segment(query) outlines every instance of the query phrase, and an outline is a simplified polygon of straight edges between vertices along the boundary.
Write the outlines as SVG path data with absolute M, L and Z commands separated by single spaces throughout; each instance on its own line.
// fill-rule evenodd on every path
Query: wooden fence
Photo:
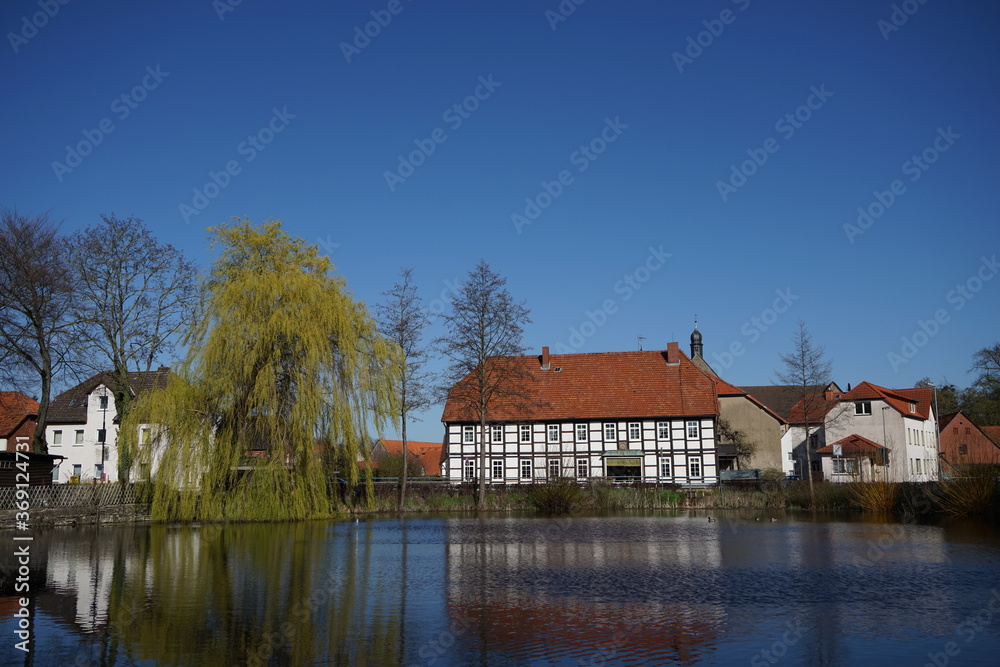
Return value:
M 137 500 L 137 492 L 133 484 L 69 484 L 38 487 L 29 487 L 28 492 L 28 499 L 31 509 L 62 508 L 84 507 L 88 508 L 135 504 Z M 0 488 L 0 510 L 16 510 L 15 488 Z

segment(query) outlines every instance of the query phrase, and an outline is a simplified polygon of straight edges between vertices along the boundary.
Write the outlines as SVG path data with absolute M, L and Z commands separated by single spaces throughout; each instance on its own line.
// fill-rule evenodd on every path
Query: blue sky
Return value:
M 696 312 L 708 359 L 724 378 L 738 385 L 769 384 L 800 318 L 825 350 L 841 386 L 866 380 L 890 387 L 910 386 L 923 375 L 967 386 L 972 353 L 999 340 L 998 125 L 999 5 L 983 2 L 732 2 L 388 2 L 68 2 L 19 0 L 0 7 L 2 92 L 0 111 L 0 204 L 64 221 L 65 231 L 95 223 L 101 213 L 133 214 L 205 267 L 211 262 L 204 228 L 236 216 L 283 219 L 286 231 L 322 245 L 359 299 L 372 305 L 410 265 L 430 310 L 441 310 L 452 288 L 482 257 L 509 279 L 509 289 L 533 311 L 524 342 L 530 350 L 610 351 L 660 348 L 677 339 L 686 351 Z M 415 439 L 440 440 L 439 405 L 409 432 Z

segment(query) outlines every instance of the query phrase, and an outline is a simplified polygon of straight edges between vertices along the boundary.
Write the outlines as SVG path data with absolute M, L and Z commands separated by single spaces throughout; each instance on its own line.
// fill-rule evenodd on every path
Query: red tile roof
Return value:
M 983 426 L 979 429 L 989 438 L 1000 447 L 1000 426 L 993 425 L 991 426 Z
M 913 416 L 922 419 L 929 419 L 933 400 L 933 389 L 928 387 L 922 388 L 896 389 L 887 389 L 868 382 L 863 382 L 844 396 L 844 401 L 871 400 L 883 400 L 889 405 L 905 416 Z M 914 405 L 915 412 L 910 411 L 910 404 Z
M 407 440 L 407 450 L 410 455 L 418 458 L 423 466 L 425 475 L 441 475 L 442 443 L 411 441 Z M 381 439 L 381 443 L 390 454 L 402 456 L 402 441 Z
M 678 351 L 679 364 L 668 365 L 666 351 L 623 352 L 550 355 L 549 370 L 541 370 L 541 355 L 512 358 L 533 381 L 531 387 L 537 406 L 528 414 L 513 410 L 499 411 L 492 416 L 494 421 L 555 420 L 589 420 L 689 416 L 707 416 L 719 414 L 716 386 L 712 378 L 696 367 L 683 352 Z M 449 396 L 442 417 L 442 422 L 470 422 L 475 420 L 473 412 Z
M 795 403 L 790 410 L 788 422 L 792 424 L 804 424 L 807 420 L 812 424 L 817 424 L 825 420 L 826 415 L 839 403 L 841 399 L 826 399 L 824 391 L 812 393 Z
M 871 454 L 879 450 L 884 450 L 887 448 L 857 434 L 852 434 L 848 436 L 828 445 L 816 450 L 816 454 L 833 454 L 833 445 L 838 444 L 842 446 L 842 456 L 851 456 Z
M 23 424 L 26 419 L 37 416 L 39 406 L 38 402 L 20 392 L 14 391 L 0 392 L 0 438 L 6 438 Z

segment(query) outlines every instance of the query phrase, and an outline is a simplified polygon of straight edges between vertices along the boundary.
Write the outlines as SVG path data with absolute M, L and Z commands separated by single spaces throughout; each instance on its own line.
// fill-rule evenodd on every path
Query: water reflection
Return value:
M 729 514 L 712 523 L 702 515 L 662 513 L 555 519 L 524 517 L 447 518 L 227 526 L 129 526 L 54 530 L 38 534 L 32 548 L 31 599 L 36 638 L 31 655 L 15 650 L 11 639 L 0 646 L 0 664 L 138 665 L 487 664 L 728 664 L 783 657 L 790 664 L 877 664 L 892 656 L 923 665 L 950 640 L 961 639 L 961 651 L 948 664 L 975 664 L 1000 650 L 1000 613 L 965 642 L 961 624 L 989 604 L 991 591 L 999 586 L 1000 541 L 993 526 L 968 521 L 931 525 L 904 524 L 888 519 L 818 520 L 810 516 Z M 4 576 L 0 596 L 0 635 L 10 638 L 16 625 L 12 578 Z

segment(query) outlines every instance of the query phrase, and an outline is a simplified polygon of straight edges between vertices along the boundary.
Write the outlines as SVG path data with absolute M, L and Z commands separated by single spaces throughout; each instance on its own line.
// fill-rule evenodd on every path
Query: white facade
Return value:
M 842 403 L 841 416 L 835 419 L 829 417 L 826 429 L 826 442 L 833 443 L 851 434 L 856 434 L 889 448 L 889 466 L 874 466 L 874 478 L 892 482 L 923 482 L 938 480 L 938 454 L 936 424 L 936 416 L 931 405 L 928 411 L 929 419 L 924 419 L 915 412 L 908 414 L 902 413 L 884 400 L 873 398 Z M 851 481 L 857 476 L 847 471 L 836 473 L 832 471 L 833 463 L 824 461 L 824 474 L 830 469 L 830 474 L 824 478 L 834 481 Z
M 702 417 L 674 418 L 595 421 L 527 422 L 520 424 L 500 424 L 489 426 L 486 440 L 489 447 L 486 475 L 487 483 L 496 484 L 530 483 L 558 478 L 578 479 L 609 478 L 688 485 L 710 485 L 718 482 L 715 419 Z M 446 457 L 441 474 L 454 483 L 479 479 L 479 425 L 448 423 L 446 427 Z
M 788 475 L 798 475 L 805 479 L 806 470 L 807 448 L 813 462 L 813 467 L 820 462 L 821 457 L 815 454 L 816 450 L 823 447 L 828 442 L 825 430 L 821 424 L 810 425 L 809 443 L 806 442 L 806 430 L 804 426 L 791 424 L 781 438 L 781 446 L 783 470 Z
M 117 414 L 111 389 L 102 384 L 96 387 L 87 395 L 86 418 L 85 422 L 48 424 L 46 428 L 46 437 L 50 454 L 65 456 L 64 460 L 53 470 L 53 483 L 107 481 L 118 482 L 118 436 L 119 426 L 115 423 Z M 130 482 L 148 478 L 159 457 L 151 465 L 138 461 L 132 468 Z M 150 426 L 144 424 L 140 429 L 140 440 L 150 437 L 152 431 Z

